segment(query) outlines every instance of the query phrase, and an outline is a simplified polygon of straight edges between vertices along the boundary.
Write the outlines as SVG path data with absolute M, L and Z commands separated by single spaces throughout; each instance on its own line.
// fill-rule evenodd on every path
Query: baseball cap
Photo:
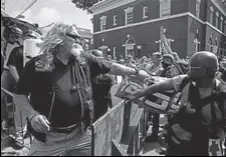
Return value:
M 173 55 L 169 54 L 165 54 L 164 56 L 163 54 L 163 59 L 172 59 L 170 60 L 174 61 L 174 59 Z
M 155 52 L 155 54 L 154 52 L 152 56 L 160 59 L 162 58 L 162 54 L 159 52 Z

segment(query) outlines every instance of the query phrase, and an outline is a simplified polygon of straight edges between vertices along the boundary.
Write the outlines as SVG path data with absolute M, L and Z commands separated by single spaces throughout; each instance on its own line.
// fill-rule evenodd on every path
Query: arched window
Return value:
M 125 47 L 125 56 L 126 56 L 130 55 L 134 57 L 135 46 L 136 44 L 135 40 L 132 36 L 128 34 L 126 38 L 124 43 L 126 44 L 122 45 Z
M 134 56 L 134 49 L 135 43 L 132 39 L 128 39 L 125 44 L 126 54 L 124 55 L 128 56 L 131 55 L 129 56 Z
M 201 44 L 199 40 L 199 30 L 197 30 L 195 35 L 195 39 L 193 40 L 194 46 L 194 53 L 199 52 L 199 45 Z

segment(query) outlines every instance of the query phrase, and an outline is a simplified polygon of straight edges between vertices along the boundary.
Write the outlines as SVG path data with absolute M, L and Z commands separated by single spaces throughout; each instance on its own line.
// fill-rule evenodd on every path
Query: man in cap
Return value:
M 19 80 L 19 76 L 21 75 L 23 69 L 24 63 L 24 62 L 23 45 L 25 40 L 30 39 L 36 39 L 36 37 L 34 33 L 34 32 L 29 30 L 28 32 L 24 32 L 22 35 L 20 42 L 20 44 L 19 46 L 14 48 L 10 54 L 7 64 L 7 65 L 9 68 L 10 73 L 13 77 L 16 82 Z
M 152 58 L 154 65 L 151 67 L 150 68 L 148 72 L 151 76 L 152 75 L 158 76 L 162 73 L 163 69 L 161 64 L 162 60 L 162 56 L 161 53 L 157 52 L 155 53 L 153 53 L 153 57 Z
M 5 42 L 9 43 L 8 45 L 4 45 L 4 44 L 1 46 L 8 46 L 6 47 L 2 47 L 1 52 L 3 59 L 4 59 L 2 63 L 4 63 L 3 66 L 3 70 L 1 76 L 1 87 L 2 87 L 8 91 L 12 92 L 14 89 L 16 82 L 11 74 L 10 75 L 9 68 L 6 64 L 10 52 L 9 48 L 19 43 L 19 40 L 23 32 L 22 31 L 20 28 L 13 26 L 8 26 L 10 27 L 6 27 L 3 34 Z M 3 91 L 1 89 L 1 120 L 3 131 L 7 125 L 8 117 L 7 106 L 7 94 Z
M 145 70 L 145 72 L 147 68 L 147 64 L 146 60 L 147 62 L 147 57 L 145 56 L 143 56 L 140 60 L 139 66 L 138 64 L 139 69 Z
M 182 93 L 181 98 L 181 102 L 174 105 L 179 105 L 180 109 L 174 111 L 177 111 L 175 118 L 170 125 L 170 129 L 173 133 L 169 137 L 168 155 L 181 156 L 195 156 L 193 155 L 202 156 L 207 156 L 215 154 L 222 154 L 222 150 L 220 140 L 222 143 L 225 137 L 224 132 L 226 128 L 226 117 L 225 113 L 226 109 L 226 86 L 214 78 L 218 70 L 218 61 L 216 56 L 212 53 L 203 51 L 196 53 L 191 57 L 190 62 L 190 66 L 188 75 L 180 75 L 162 82 L 153 85 L 142 91 L 134 96 L 131 96 L 127 99 L 134 100 L 144 96 L 151 95 L 158 92 L 162 92 L 168 90 L 175 90 Z M 170 103 L 167 111 L 170 111 L 171 107 Z
M 159 73 L 160 78 L 161 77 L 165 77 L 169 78 L 173 77 L 171 75 L 171 67 L 174 61 L 174 60 L 173 56 L 169 54 L 165 54 L 164 56 L 163 54 L 163 58 L 161 64 L 162 65 L 161 69 L 158 69 L 156 73 Z M 147 142 L 154 142 L 158 140 L 159 126 L 159 124 L 160 114 L 156 113 L 153 116 L 153 122 L 152 133 L 150 137 L 149 135 L 146 139 Z M 161 70 L 161 74 L 160 72 Z
M 91 80 L 101 74 L 109 73 L 115 75 L 123 75 L 127 76 L 131 75 L 135 75 L 140 78 L 144 79 L 149 76 L 146 72 L 138 70 L 115 63 L 100 59 L 89 53 L 83 51 L 78 33 L 77 28 L 74 24 L 64 22 L 55 24 L 49 31 L 43 40 L 42 46 L 41 50 L 43 54 L 34 58 L 27 63 L 21 76 L 18 82 L 14 98 L 16 105 L 19 105 L 22 109 L 30 114 L 28 121 L 28 128 L 35 137 L 28 155 L 35 156 L 62 156 L 66 155 L 71 156 L 91 156 L 91 133 L 88 127 L 93 121 L 93 94 Z
M 163 69 L 162 73 L 160 75 L 161 77 L 165 77 L 170 78 L 172 77 L 171 73 L 171 69 L 170 71 L 172 64 L 173 66 L 174 60 L 174 59 L 173 55 L 169 54 L 164 54 L 166 55 L 163 55 L 162 65 Z

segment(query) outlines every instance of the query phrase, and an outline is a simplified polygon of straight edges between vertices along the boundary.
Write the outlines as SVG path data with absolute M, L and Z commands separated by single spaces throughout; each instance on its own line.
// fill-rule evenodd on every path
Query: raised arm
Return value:
M 150 75 L 146 74 L 148 73 L 142 70 L 139 70 L 139 71 L 133 68 L 128 67 L 120 64 L 114 63 L 113 63 L 110 71 L 109 74 L 116 75 L 125 76 L 136 75 L 143 80 L 146 78 L 150 77 Z

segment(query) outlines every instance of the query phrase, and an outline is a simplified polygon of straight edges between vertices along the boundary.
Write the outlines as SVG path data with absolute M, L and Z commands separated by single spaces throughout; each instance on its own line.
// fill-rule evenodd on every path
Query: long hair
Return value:
M 55 56 L 59 49 L 59 46 L 63 44 L 63 41 L 67 33 L 74 27 L 76 28 L 76 26 L 72 24 L 63 22 L 62 22 L 55 24 L 47 33 L 45 37 L 43 38 L 43 42 L 41 46 L 41 52 L 43 53 L 43 57 L 41 62 L 44 71 L 51 71 L 55 68 L 54 61 Z

